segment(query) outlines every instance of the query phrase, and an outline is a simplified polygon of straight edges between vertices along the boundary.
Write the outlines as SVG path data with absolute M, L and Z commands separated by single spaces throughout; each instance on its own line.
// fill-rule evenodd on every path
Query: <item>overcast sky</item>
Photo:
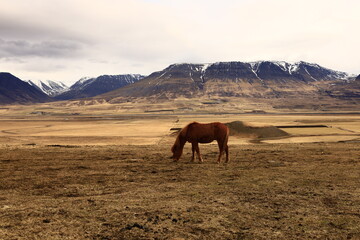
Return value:
M 282 60 L 292 62 L 303 60 L 308 62 L 317 63 L 325 67 L 360 75 L 360 0 L 191 0 L 26 0 L 0 0 L 0 72 L 10 72 L 22 79 L 62 81 L 69 85 L 82 77 L 106 74 L 115 74 L 138 73 L 147 75 L 155 71 L 159 71 L 173 63 L 189 62 L 194 63 L 208 63 L 222 61 Z

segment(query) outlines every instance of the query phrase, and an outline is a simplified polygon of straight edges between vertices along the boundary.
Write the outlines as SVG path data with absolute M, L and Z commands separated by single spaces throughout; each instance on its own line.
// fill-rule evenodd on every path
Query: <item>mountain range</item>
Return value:
M 173 64 L 162 70 L 151 74 L 146 77 L 138 74 L 116 75 L 104 75 L 94 78 L 82 78 L 69 88 L 63 84 L 50 81 L 38 82 L 28 81 L 27 86 L 20 90 L 13 91 L 14 86 L 9 85 L 9 73 L 1 73 L 0 78 L 0 104 L 53 101 L 87 98 L 101 99 L 111 103 L 127 102 L 136 99 L 140 99 L 153 102 L 173 100 L 179 98 L 209 98 L 234 99 L 238 102 L 242 99 L 283 103 L 284 102 L 305 102 L 321 104 L 328 104 L 333 101 L 347 101 L 353 104 L 359 104 L 360 98 L 360 76 L 351 75 L 344 72 L 329 69 L 316 64 L 304 62 L 290 63 L 279 61 L 260 61 L 256 62 L 220 62 L 208 64 L 193 64 L 189 63 Z M 22 98 L 19 96 L 28 96 L 30 92 L 41 93 L 39 89 L 48 94 L 51 98 L 43 94 L 33 98 Z M 10 74 L 13 82 L 19 85 L 20 80 Z
M 161 99 L 165 100 L 174 99 L 181 97 L 187 98 L 202 97 L 221 97 L 254 98 L 270 99 L 281 98 L 318 99 L 322 97 L 355 98 L 360 98 L 359 83 L 355 80 L 355 76 L 339 71 L 335 71 L 316 64 L 301 62 L 291 64 L 286 62 L 264 61 L 257 62 L 221 62 L 210 64 L 191 64 L 187 63 L 171 65 L 163 70 L 151 74 L 138 82 L 98 96 L 98 98 L 103 98 L 111 102 L 117 102 L 128 101 L 129 98 L 141 98 L 145 97 L 153 99 Z
M 30 80 L 24 81 L 9 73 L 3 72 L 5 73 L 0 73 L 0 104 L 21 104 L 45 102 L 75 99 L 91 97 L 134 83 L 145 76 L 137 74 L 115 75 L 104 75 L 94 78 L 82 78 L 70 87 L 68 87 L 64 84 L 60 82 L 55 82 L 50 80 L 46 81 L 34 81 Z

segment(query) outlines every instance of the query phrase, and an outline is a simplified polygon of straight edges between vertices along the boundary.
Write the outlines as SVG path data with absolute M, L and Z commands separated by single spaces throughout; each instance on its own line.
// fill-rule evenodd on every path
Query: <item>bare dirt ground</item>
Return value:
M 315 239 L 360 239 L 360 152 L 359 143 L 340 143 L 230 145 L 231 160 L 230 164 L 216 164 L 217 149 L 215 145 L 201 145 L 205 163 L 189 163 L 190 150 L 188 145 L 180 162 L 174 164 L 169 158 L 169 145 L 119 146 L 39 146 L 19 145 L 0 148 L 0 239 Z
M 242 115 L 209 115 L 203 114 L 189 115 L 133 113 L 122 115 L 92 115 L 64 113 L 64 109 L 40 109 L 52 114 L 32 112 L 31 107 L 26 106 L 5 114 L 0 119 L 0 239 L 184 239 L 360 239 L 360 117 L 356 115 L 270 115 L 266 114 Z M 254 126 L 323 124 L 328 127 L 314 128 L 284 128 L 291 136 L 284 138 L 247 139 L 230 136 L 230 164 L 216 164 L 218 150 L 216 144 L 200 145 L 205 163 L 190 163 L 191 145 L 187 144 L 180 162 L 174 164 L 170 159 L 170 148 L 175 138 L 170 129 L 181 127 L 194 120 L 201 122 L 219 121 L 223 122 L 244 121 Z

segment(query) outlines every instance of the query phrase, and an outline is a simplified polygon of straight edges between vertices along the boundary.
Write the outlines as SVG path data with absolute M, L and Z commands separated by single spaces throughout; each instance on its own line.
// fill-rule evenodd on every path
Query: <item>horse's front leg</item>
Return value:
M 192 155 L 191 162 L 194 162 L 195 160 L 195 155 L 196 147 L 195 143 L 192 143 Z
M 223 151 L 220 150 L 220 151 L 217 162 L 220 163 L 221 162 L 222 154 L 223 156 Z
M 199 161 L 199 162 L 203 162 L 203 161 L 200 151 L 198 143 L 196 143 L 198 142 L 194 143 L 196 152 L 197 152 L 198 157 Z

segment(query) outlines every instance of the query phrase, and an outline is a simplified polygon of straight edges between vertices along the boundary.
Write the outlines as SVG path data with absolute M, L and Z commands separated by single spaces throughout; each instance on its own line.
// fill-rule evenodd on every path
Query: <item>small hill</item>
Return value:
M 51 98 L 41 91 L 11 74 L 6 72 L 0 72 L 0 104 L 27 104 L 31 103 L 48 102 L 53 100 Z
M 241 121 L 233 121 L 235 122 L 226 123 L 226 124 L 229 128 L 230 132 L 230 136 L 250 137 L 253 138 L 261 139 L 265 138 L 284 137 L 289 136 L 289 134 L 282 130 L 274 126 L 270 126 L 256 127 L 248 125 Z

